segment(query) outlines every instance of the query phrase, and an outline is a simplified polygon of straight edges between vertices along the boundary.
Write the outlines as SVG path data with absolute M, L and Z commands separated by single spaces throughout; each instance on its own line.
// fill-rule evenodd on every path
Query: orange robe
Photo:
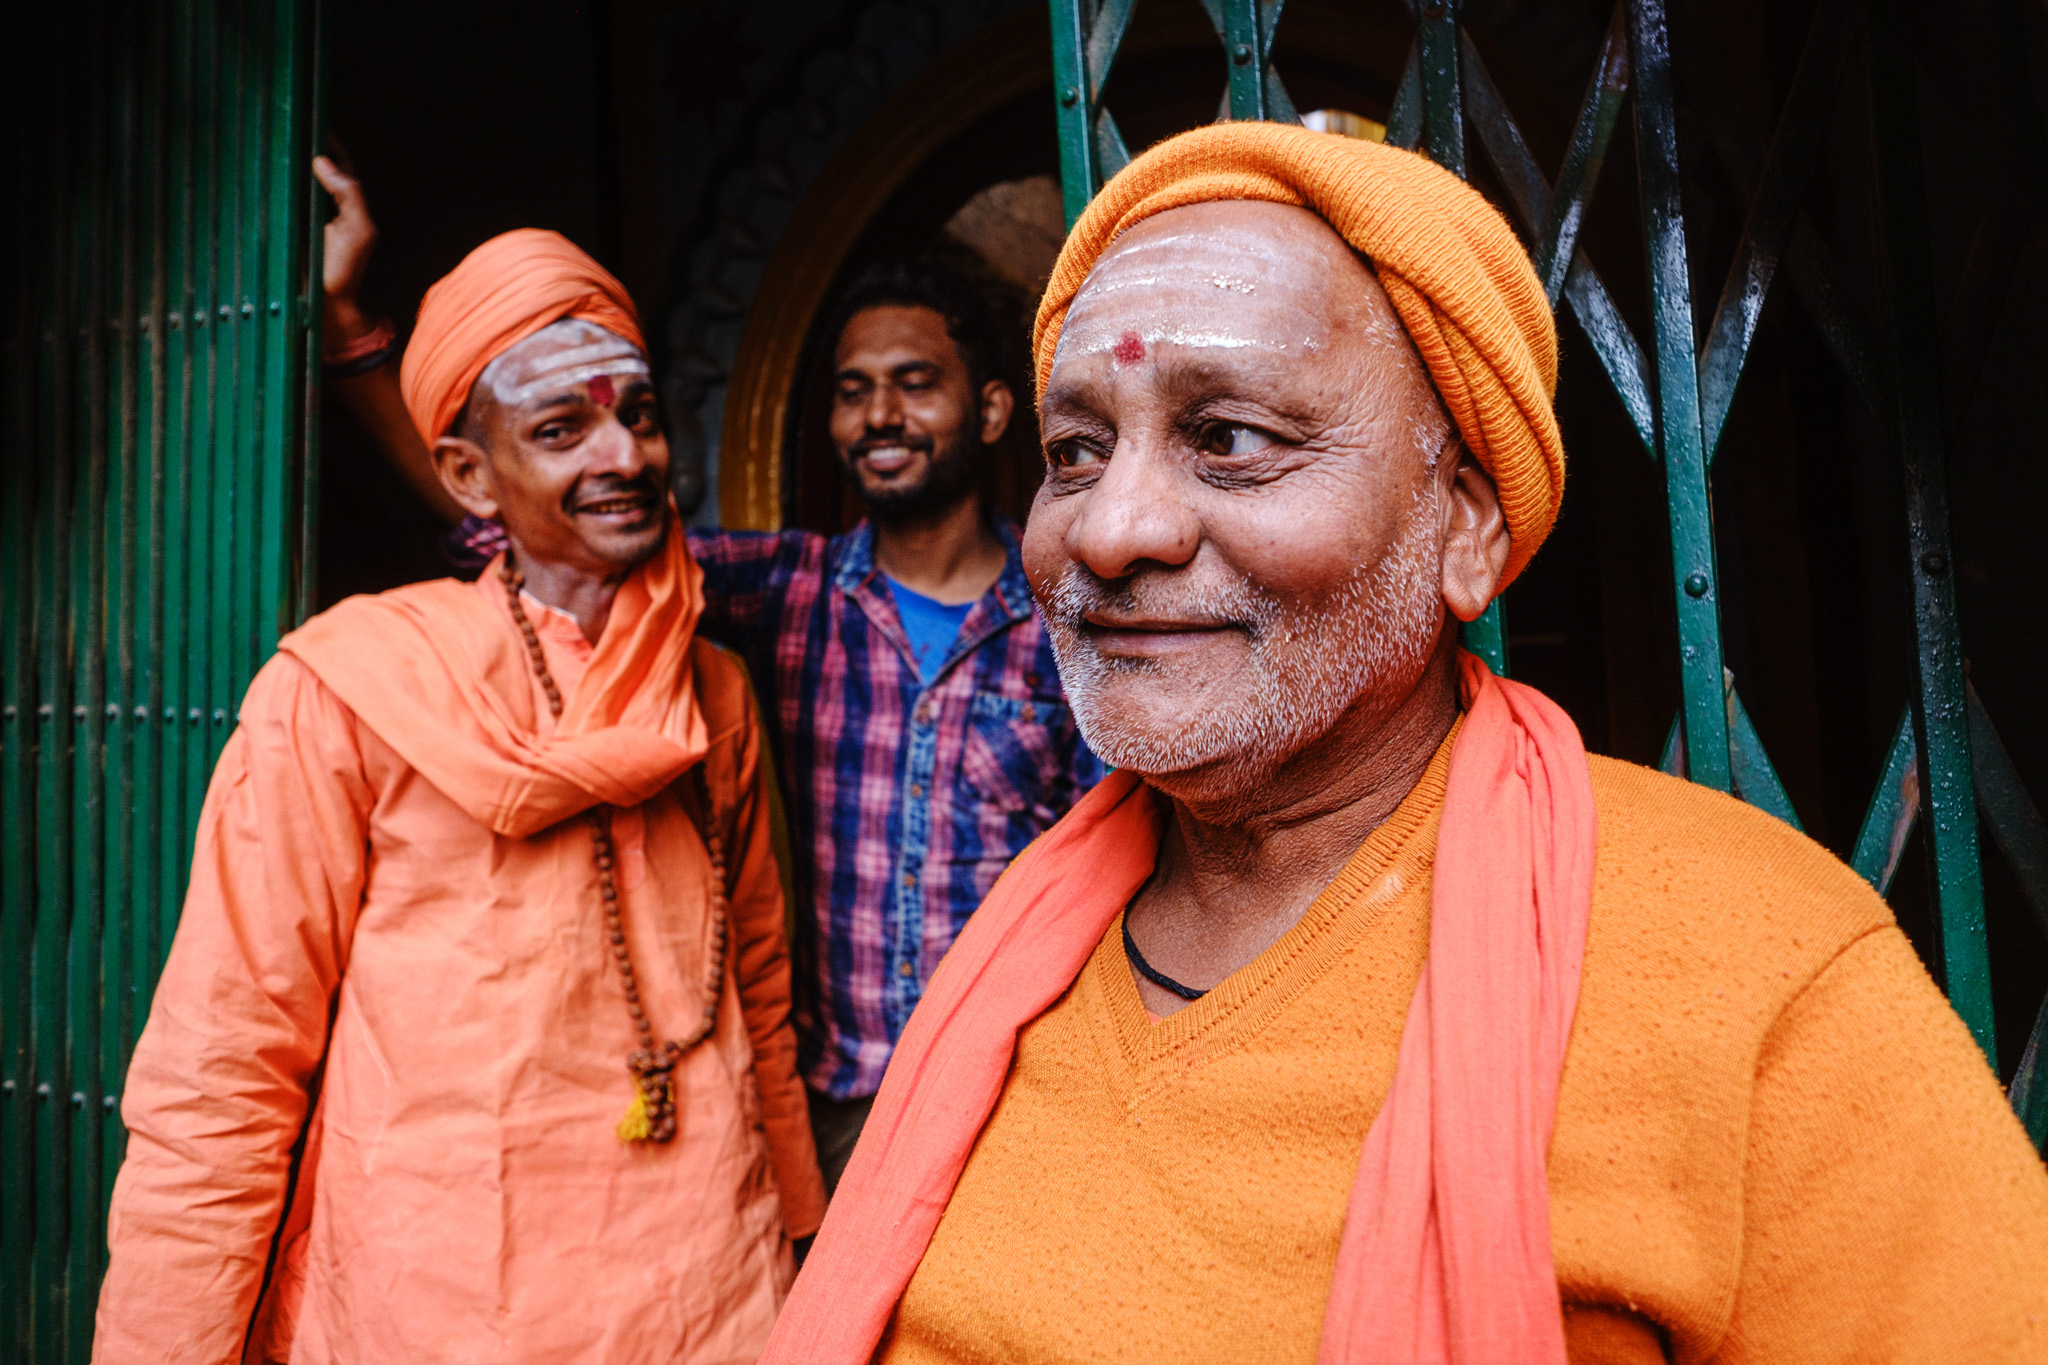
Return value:
M 247 1358 L 318 1362 L 729 1362 L 758 1355 L 792 1274 L 787 1239 L 813 1232 L 824 1208 L 787 1017 L 789 978 L 755 718 L 741 667 L 692 635 L 698 575 L 676 535 L 663 556 L 626 583 L 595 651 L 570 619 L 526 600 L 567 707 L 556 728 L 493 572 L 476 585 L 438 582 L 343 604 L 288 640 L 253 684 L 208 792 L 185 913 L 125 1088 L 128 1157 L 116 1186 L 94 1359 L 225 1364 Z M 621 1144 L 613 1130 L 635 1093 L 623 1060 L 636 1043 L 607 947 L 588 827 L 573 814 L 607 792 L 614 811 L 622 918 L 656 1038 L 682 1035 L 698 1016 L 709 958 L 709 859 L 689 804 L 701 760 L 727 850 L 731 941 L 716 1029 L 676 1069 L 680 1134 L 667 1146 Z M 278 1266 L 250 1331 L 274 1243 Z

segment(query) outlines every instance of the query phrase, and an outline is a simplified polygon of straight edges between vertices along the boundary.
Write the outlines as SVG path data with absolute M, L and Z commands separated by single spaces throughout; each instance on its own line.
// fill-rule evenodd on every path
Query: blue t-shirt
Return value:
M 890 589 L 923 683 L 931 683 L 945 660 L 972 606 L 972 602 L 953 605 L 944 604 L 907 588 L 887 575 L 883 575 Z

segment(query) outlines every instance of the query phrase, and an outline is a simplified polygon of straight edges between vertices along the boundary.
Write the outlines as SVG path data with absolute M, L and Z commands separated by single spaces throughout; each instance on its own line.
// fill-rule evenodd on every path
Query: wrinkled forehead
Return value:
M 1305 356 L 1325 349 L 1362 302 L 1361 293 L 1375 294 L 1392 321 L 1372 274 L 1327 224 L 1307 210 L 1252 200 L 1190 205 L 1157 215 L 1127 229 L 1100 259 L 1077 294 L 1062 327 L 1053 362 L 1130 347 L 1130 341 Z
M 484 370 L 477 380 L 501 406 L 517 406 L 604 375 L 619 385 L 650 376 L 646 356 L 629 341 L 590 322 L 566 317 L 544 328 L 502 352 Z

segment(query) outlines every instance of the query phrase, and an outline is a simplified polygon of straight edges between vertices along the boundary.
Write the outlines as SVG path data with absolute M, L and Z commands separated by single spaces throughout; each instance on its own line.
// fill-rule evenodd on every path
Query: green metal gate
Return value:
M 0 180 L 9 195 L 0 297 L 7 359 L 0 385 L 0 1000 L 0 1359 L 22 1362 L 84 1361 L 89 1353 L 109 1193 L 125 1147 L 117 1094 L 178 914 L 204 786 L 253 672 L 306 607 L 317 352 L 309 280 L 318 256 L 308 168 L 315 97 L 311 0 L 99 1 L 22 7 L 10 21 L 10 71 L 0 129 Z
M 1978 813 L 2044 924 L 2048 924 L 2048 833 L 1966 677 L 1955 606 L 1933 339 L 1936 334 L 1914 78 L 1902 0 L 1820 0 L 1703 343 L 1691 295 L 1665 0 L 1619 0 L 1556 177 L 1542 171 L 1460 19 L 1460 0 L 1411 0 L 1416 29 L 1387 126 L 1387 138 L 1467 177 L 1467 136 L 1475 136 L 1498 175 L 1553 306 L 1567 308 L 1591 344 L 1648 457 L 1663 465 L 1683 701 L 1664 754 L 1667 770 L 1742 797 L 1797 826 L 1798 820 L 1724 665 L 1708 475 L 1763 306 L 1782 266 L 1852 389 L 1870 409 L 1902 464 L 1915 637 L 1913 693 L 1877 782 L 1850 864 L 1882 893 L 1888 889 L 1916 823 L 1923 827 L 1933 870 L 1936 929 L 1930 966 L 1987 1056 L 1996 1065 Z M 1878 253 L 1887 316 L 1875 330 L 1840 305 L 1823 254 L 1801 250 L 1801 202 L 1829 103 L 1860 48 L 1877 159 Z M 1137 0 L 1051 0 L 1056 108 L 1066 213 L 1070 225 L 1105 180 L 1131 159 L 1119 128 L 1100 100 Z M 1576 242 L 1625 101 L 1632 104 L 1653 334 L 1647 354 Z M 1270 55 L 1284 0 L 1201 0 L 1222 45 L 1229 119 L 1299 120 Z M 2048 1145 L 2048 1078 L 2035 1070 L 2048 1021 L 2045 1001 L 2010 1093 L 2037 1146 Z M 1467 631 L 1467 644 L 1505 672 L 1506 640 L 1499 603 Z

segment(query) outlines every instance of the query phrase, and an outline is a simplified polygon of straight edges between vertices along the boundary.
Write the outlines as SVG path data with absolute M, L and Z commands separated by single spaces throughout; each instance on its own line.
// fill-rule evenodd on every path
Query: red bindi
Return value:
M 609 405 L 614 401 L 615 391 L 611 377 L 604 375 L 598 375 L 589 380 L 588 391 L 591 401 L 600 405 Z
M 1134 364 L 1144 359 L 1145 349 L 1142 339 L 1135 332 L 1125 332 L 1113 348 L 1112 354 L 1116 362 L 1127 365 Z

